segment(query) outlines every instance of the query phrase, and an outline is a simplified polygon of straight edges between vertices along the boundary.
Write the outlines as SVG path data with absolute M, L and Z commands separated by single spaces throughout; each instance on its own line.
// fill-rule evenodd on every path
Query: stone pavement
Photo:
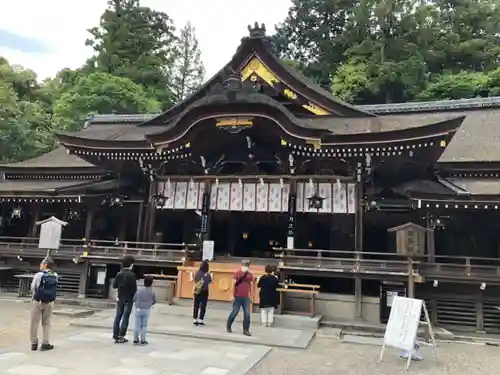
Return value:
M 149 332 L 156 334 L 160 334 L 178 336 L 188 338 L 198 338 L 245 343 L 294 348 L 306 348 L 316 333 L 314 329 L 290 329 L 279 327 L 266 328 L 261 326 L 260 322 L 253 322 L 251 327 L 252 337 L 247 337 L 242 334 L 242 323 L 238 321 L 234 321 L 232 334 L 227 333 L 225 329 L 225 321 L 216 319 L 214 320 L 206 319 L 206 326 L 202 327 L 198 327 L 194 326 L 191 318 L 180 316 L 174 316 L 162 313 L 156 307 L 152 310 L 149 322 Z M 104 329 L 110 332 L 114 317 L 114 310 L 105 310 L 94 314 L 92 317 L 74 319 L 71 324 L 76 327 L 83 328 L 99 328 Z M 133 314 L 131 316 L 130 327 L 134 326 L 134 319 Z
M 237 375 L 243 375 L 267 354 L 270 348 L 262 346 L 215 342 L 204 340 L 183 339 L 156 335 L 150 335 L 149 340 L 150 344 L 146 346 L 135 346 L 130 343 L 124 344 L 115 344 L 107 331 L 89 329 L 84 332 L 55 341 L 56 349 L 46 352 L 31 352 L 28 345 L 0 353 L 0 374 L 5 375 L 85 375 L 98 373 L 104 375 Z
M 0 351 L 3 348 L 10 347 L 19 343 L 25 343 L 29 341 L 29 328 L 31 303 L 23 301 L 7 300 L 9 301 L 0 300 L 0 311 L 1 315 L 0 324 Z M 52 334 L 56 337 L 59 335 L 64 334 L 70 331 L 75 331 L 75 327 L 70 327 L 71 318 L 58 316 L 52 318 Z

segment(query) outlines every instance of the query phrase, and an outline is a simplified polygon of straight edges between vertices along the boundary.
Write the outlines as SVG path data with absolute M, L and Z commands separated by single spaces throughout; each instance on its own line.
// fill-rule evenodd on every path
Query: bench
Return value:
M 301 294 L 306 295 L 310 297 L 310 310 L 304 313 L 300 312 L 293 311 L 292 313 L 302 315 L 308 315 L 315 318 L 316 312 L 316 296 L 319 292 L 320 286 L 316 285 L 305 284 L 291 283 L 283 283 L 281 288 L 277 289 L 280 294 L 280 314 L 284 314 L 284 293 L 290 293 Z
M 177 276 L 172 275 L 156 274 L 146 274 L 143 276 L 147 277 L 151 277 L 155 280 L 161 280 L 166 282 L 167 286 L 167 303 L 172 306 L 175 292 L 175 287 L 177 280 Z M 154 289 L 155 285 L 153 282 L 153 287 Z

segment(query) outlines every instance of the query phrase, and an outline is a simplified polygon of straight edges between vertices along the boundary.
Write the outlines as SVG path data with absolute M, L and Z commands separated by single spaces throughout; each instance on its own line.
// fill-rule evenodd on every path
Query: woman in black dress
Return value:
M 257 285 L 260 289 L 259 297 L 260 295 L 259 307 L 261 310 L 262 325 L 268 327 L 272 326 L 274 319 L 274 310 L 278 307 L 279 303 L 279 294 L 277 290 L 279 286 L 279 281 L 277 277 L 273 274 L 274 270 L 273 266 L 267 265 L 265 269 L 266 274 L 260 278 Z

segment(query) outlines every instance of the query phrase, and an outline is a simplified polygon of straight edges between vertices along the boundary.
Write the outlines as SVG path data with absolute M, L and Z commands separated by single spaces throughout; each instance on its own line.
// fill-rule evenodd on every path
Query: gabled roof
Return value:
M 163 124 L 172 120 L 186 109 L 189 105 L 207 95 L 215 84 L 222 83 L 226 71 L 235 71 L 241 73 L 245 70 L 253 70 L 257 75 L 261 69 L 267 77 L 259 77 L 269 83 L 276 84 L 276 88 L 282 91 L 292 90 L 294 95 L 303 97 L 309 102 L 302 105 L 305 109 L 309 106 L 315 106 L 322 110 L 323 114 L 330 114 L 339 116 L 362 117 L 374 116 L 365 110 L 355 107 L 336 98 L 330 93 L 314 82 L 280 60 L 275 53 L 270 39 L 265 34 L 265 26 L 255 23 L 254 27 L 249 26 L 249 36 L 242 39 L 240 45 L 231 60 L 216 74 L 211 78 L 196 92 L 164 113 L 148 121 L 143 125 L 156 124 Z M 252 63 L 260 66 L 252 68 Z M 250 77 L 242 77 L 245 79 Z

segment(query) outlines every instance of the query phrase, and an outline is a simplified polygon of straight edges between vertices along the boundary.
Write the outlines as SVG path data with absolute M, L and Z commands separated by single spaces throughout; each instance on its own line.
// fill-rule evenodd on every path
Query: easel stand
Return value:
M 436 350 L 436 343 L 435 338 L 427 309 L 424 301 L 401 297 L 395 297 L 384 339 L 378 363 L 382 362 L 386 346 L 391 346 L 403 350 L 407 353 L 406 370 L 409 370 L 412 359 L 416 353 L 417 349 L 415 346 L 417 339 L 417 334 L 419 326 L 424 326 L 427 328 L 430 341 L 429 343 L 423 343 L 419 342 L 420 345 L 432 346 L 434 354 L 437 355 Z M 401 339 L 401 345 L 390 336 L 394 334 L 394 327 L 401 332 L 401 337 L 404 337 L 406 333 L 411 335 L 412 340 Z M 410 311 L 411 307 L 406 301 L 420 302 L 420 308 L 418 308 L 418 315 L 414 309 L 414 314 Z M 416 329 L 412 329 L 412 318 L 417 317 Z M 424 321 L 420 321 L 420 317 L 422 308 L 424 313 Z

